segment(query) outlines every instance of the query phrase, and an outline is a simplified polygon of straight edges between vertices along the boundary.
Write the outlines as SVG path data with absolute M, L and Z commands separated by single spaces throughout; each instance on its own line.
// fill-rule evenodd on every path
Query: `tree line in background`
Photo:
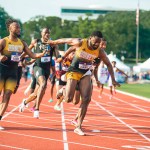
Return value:
M 75 37 L 86 38 L 90 35 L 92 31 L 96 30 L 100 30 L 103 33 L 104 37 L 107 41 L 107 50 L 106 50 L 108 54 L 112 51 L 116 54 L 119 59 L 123 55 L 126 59 L 131 58 L 135 59 L 136 54 L 136 25 L 135 20 L 136 12 L 130 11 L 119 11 L 121 12 L 117 12 L 109 13 L 105 15 L 101 15 L 96 19 L 93 20 L 87 15 L 86 19 L 78 18 L 78 21 L 63 20 L 61 19 L 62 18 L 49 16 L 50 17 L 41 16 L 37 16 L 22 24 L 20 21 L 22 28 L 22 37 L 29 45 L 32 37 L 36 38 L 40 38 L 40 31 L 43 27 L 47 27 L 51 29 L 51 39 L 66 38 Z M 143 59 L 146 59 L 150 57 L 150 21 L 149 17 L 150 15 L 150 11 L 140 11 L 140 15 L 139 36 L 139 57 Z M 0 34 L 1 38 L 2 38 L 8 35 L 5 25 L 5 23 L 6 19 L 10 18 L 9 14 L 1 7 L 0 8 Z

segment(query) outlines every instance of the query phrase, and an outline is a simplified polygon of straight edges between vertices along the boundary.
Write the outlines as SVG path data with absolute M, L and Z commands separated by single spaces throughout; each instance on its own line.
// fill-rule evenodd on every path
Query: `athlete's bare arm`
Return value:
M 55 41 L 49 40 L 48 43 L 53 45 L 60 44 L 65 44 L 65 43 L 69 45 L 76 46 L 81 46 L 82 42 L 82 39 L 78 38 L 62 38 L 64 39 L 53 40 Z
M 4 48 L 6 44 L 6 41 L 3 39 L 1 39 L 0 42 L 0 62 L 2 62 L 8 59 L 6 56 L 2 55 L 2 51 Z
M 100 53 L 99 56 L 104 63 L 105 63 L 107 67 L 109 72 L 112 79 L 112 82 L 114 86 L 120 86 L 120 84 L 115 81 L 114 72 L 111 64 L 107 56 L 105 51 L 102 49 L 100 49 Z
M 124 72 L 121 70 L 117 68 L 117 71 L 122 73 L 123 74 L 127 77 L 129 76 Z
M 57 59 L 57 61 L 58 63 L 63 61 L 71 52 L 76 51 L 77 47 L 76 46 L 73 46 L 69 47 L 69 48 L 65 53 L 63 57 Z
M 4 48 L 5 43 L 6 43 L 4 39 L 0 39 L 0 54 Z
M 39 58 L 43 56 L 44 56 L 44 55 L 46 51 L 47 50 L 43 51 L 43 53 L 34 53 L 29 49 L 27 44 L 23 41 L 22 41 L 24 45 L 24 49 L 25 53 L 27 53 L 30 57 L 34 59 Z
M 59 55 L 59 49 L 58 45 L 54 45 L 54 55 L 57 59 Z
M 93 73 L 94 71 L 94 76 L 98 87 L 100 87 L 100 82 L 98 80 L 98 75 L 97 77 L 98 71 L 98 67 L 100 63 L 100 62 L 97 64 L 96 65 L 94 68 Z
M 31 48 L 34 48 L 37 42 L 37 39 L 35 39 L 31 41 L 31 43 L 28 48 L 31 50 L 33 49 Z M 27 54 L 25 51 L 21 54 L 21 59 L 25 57 Z

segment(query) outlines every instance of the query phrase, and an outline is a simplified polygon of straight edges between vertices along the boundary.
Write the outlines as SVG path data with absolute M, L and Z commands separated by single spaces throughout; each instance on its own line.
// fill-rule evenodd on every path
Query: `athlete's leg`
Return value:
M 100 87 L 100 93 L 99 98 L 103 98 L 101 97 L 102 95 L 104 84 L 101 84 Z
M 17 80 L 17 84 L 15 89 L 13 93 L 14 95 L 16 93 L 20 84 L 20 82 L 22 75 L 22 67 L 20 66 L 18 67 Z
M 49 101 L 49 102 L 53 102 L 53 92 L 55 83 L 56 75 L 55 65 L 54 60 L 52 60 L 51 67 L 51 69 L 50 69 L 52 72 L 50 76 L 49 77 L 50 83 L 51 81 L 50 92 L 50 97 L 51 97 Z
M 82 100 L 78 113 L 78 128 L 81 128 L 82 123 L 86 114 L 88 106 L 91 100 L 92 90 L 91 76 L 86 76 L 82 78 L 79 83 L 79 87 L 81 95 Z M 82 88 L 85 87 L 87 88 Z
M 59 111 L 61 110 L 60 105 L 63 99 L 63 93 L 61 93 L 62 94 L 61 96 L 59 96 L 60 93 L 59 92 L 59 90 L 63 88 L 63 85 L 59 85 L 59 81 L 57 81 L 57 85 L 56 86 L 57 88 L 56 89 L 57 89 L 57 101 L 56 104 L 54 105 L 54 109 Z M 63 92 L 63 91 L 62 92 Z
M 53 97 L 54 88 L 55 84 L 51 84 L 50 87 L 50 97 L 49 102 L 53 102 L 54 96 Z
M 4 116 L 3 115 L 5 112 L 8 106 L 10 99 L 10 98 L 12 94 L 12 90 L 10 90 L 6 89 L 5 91 L 4 89 L 3 99 L 2 97 L 2 102 L 0 104 L 0 116 Z
M 37 94 L 36 104 L 35 109 L 38 110 L 39 110 L 39 107 L 43 97 L 45 93 L 46 85 L 47 82 L 45 76 L 39 76 L 38 80 L 39 88 Z
M 8 104 L 10 100 L 10 98 L 15 89 L 15 88 L 17 84 L 17 78 L 16 74 L 12 74 L 7 78 L 8 79 L 4 81 L 4 85 L 3 90 L 4 88 L 4 93 L 2 99 L 2 101 L 0 105 L 0 116 L 4 116 L 3 115 L 6 110 L 8 106 Z
M 73 104 L 76 105 L 79 103 L 80 99 L 80 91 L 79 90 L 75 90 L 75 96 L 74 94 Z
M 35 89 L 33 93 L 30 94 L 28 98 L 26 98 L 25 103 L 25 105 L 32 101 L 36 99 L 38 90 L 39 89 L 39 85 L 37 84 Z
M 65 93 L 65 97 L 64 98 L 65 102 L 67 102 L 68 103 L 73 101 L 75 91 L 76 87 L 78 81 L 74 79 L 71 79 L 71 78 L 67 80 L 66 88 Z

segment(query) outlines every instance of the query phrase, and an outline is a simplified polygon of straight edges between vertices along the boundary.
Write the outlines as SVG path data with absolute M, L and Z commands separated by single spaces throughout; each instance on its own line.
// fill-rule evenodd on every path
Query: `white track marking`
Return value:
M 28 150 L 30 149 L 26 149 L 17 147 L 6 145 L 0 144 L 0 147 L 5 147 L 6 148 L 7 147 L 8 148 L 20 150 Z
M 13 132 L 9 132 L 4 130 L 5 131 L 0 131 L 2 134 L 2 132 L 10 134 L 18 135 L 19 136 L 23 136 L 27 137 L 40 139 L 53 141 L 60 142 L 64 142 L 66 141 L 49 138 L 41 137 L 40 136 L 36 136 L 25 134 L 17 133 Z M 118 150 L 116 149 L 104 147 L 93 145 L 80 143 L 74 142 L 70 142 L 68 141 L 69 144 L 72 144 L 85 146 L 93 148 L 102 148 L 108 150 Z
M 114 97 L 112 98 L 115 99 L 129 105 L 135 108 L 145 112 L 149 112 L 149 111 L 141 108 L 133 104 L 127 102 L 118 98 Z M 110 95 L 104 92 L 103 94 L 108 96 Z M 98 91 L 100 90 L 94 89 L 94 91 Z
M 125 101 L 115 97 L 112 97 L 115 99 L 122 102 L 127 104 L 133 107 L 145 112 L 149 112 L 149 111 L 139 107 L 134 104 L 129 103 Z
M 16 110 L 18 109 L 21 104 L 19 105 L 13 109 L 9 112 L 5 114 L 2 118 L 3 119 L 7 117 L 7 116 L 11 114 Z
M 134 145 L 125 145 L 121 147 L 128 149 L 126 148 L 130 149 L 134 149 L 133 148 L 137 150 L 150 150 L 150 146 L 148 144 L 148 146 Z
M 64 150 L 68 150 L 68 146 L 67 137 L 66 127 L 65 122 L 64 112 L 63 103 L 61 103 L 61 114 L 62 124 L 63 136 L 64 146 Z
M 54 128 L 46 127 L 35 125 L 23 123 L 18 122 L 14 121 L 3 120 L 5 121 L 2 122 L 7 122 L 21 125 L 32 127 L 37 127 L 43 129 L 53 130 L 57 130 L 60 131 L 62 129 Z
M 93 102 L 99 107 L 105 111 L 112 116 L 117 120 L 123 124 L 127 127 L 129 128 L 136 133 L 142 137 L 146 140 L 150 142 L 150 139 L 137 130 L 132 127 L 123 121 L 118 117 L 116 116 L 108 110 L 99 104 L 99 103 L 92 99 Z

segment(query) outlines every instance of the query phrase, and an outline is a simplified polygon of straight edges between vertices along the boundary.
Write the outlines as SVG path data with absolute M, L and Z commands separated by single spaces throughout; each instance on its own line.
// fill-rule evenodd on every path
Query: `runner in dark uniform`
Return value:
M 35 90 L 33 94 L 35 94 L 36 99 L 37 97 L 35 104 L 35 109 L 33 117 L 35 118 L 39 118 L 39 110 L 40 104 L 45 93 L 46 88 L 47 84 L 47 79 L 49 78 L 50 72 L 51 61 L 53 53 L 54 52 L 55 52 L 57 47 L 56 46 L 52 46 L 49 44 L 47 44 L 47 40 L 48 41 L 50 36 L 50 32 L 48 28 L 43 28 L 42 32 L 41 33 L 41 39 L 36 39 L 32 41 L 29 47 L 30 49 L 34 48 L 35 53 L 37 53 L 41 52 L 45 49 L 47 49 L 47 50 L 44 56 L 39 59 L 36 60 L 33 67 L 33 72 L 37 82 Z M 22 107 L 24 110 L 24 106 L 27 104 L 26 101 L 24 101 L 21 106 L 20 109 L 21 112 Z

